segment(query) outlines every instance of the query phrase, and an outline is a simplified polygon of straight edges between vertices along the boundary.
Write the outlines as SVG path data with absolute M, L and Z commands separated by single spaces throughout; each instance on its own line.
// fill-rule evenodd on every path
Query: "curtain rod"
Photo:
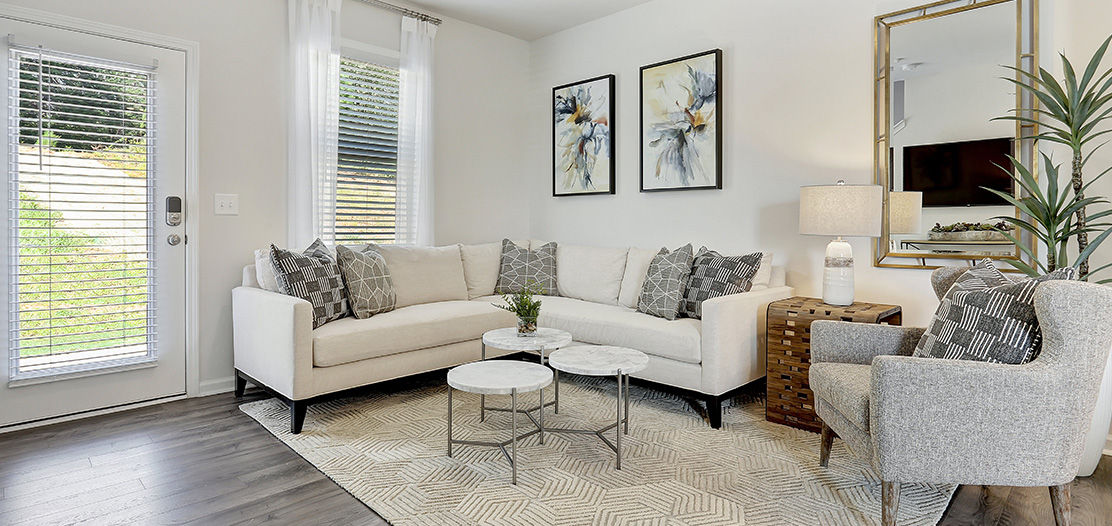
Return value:
M 423 13 L 402 7 L 379 0 L 357 0 L 363 3 L 400 13 L 409 16 L 414 17 L 420 20 L 431 22 L 435 25 L 440 25 L 442 21 L 439 19 Z

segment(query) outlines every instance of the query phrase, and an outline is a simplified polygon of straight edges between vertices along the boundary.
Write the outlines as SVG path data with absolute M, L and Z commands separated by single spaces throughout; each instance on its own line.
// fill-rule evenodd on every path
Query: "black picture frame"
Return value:
M 713 49 L 643 66 L 640 68 L 639 83 L 639 107 L 640 135 L 639 139 L 640 147 L 639 157 L 640 175 L 640 192 L 652 192 L 694 190 L 719 190 L 723 188 L 722 159 L 722 108 L 721 103 L 722 93 L 721 86 L 722 58 L 723 54 L 721 49 Z M 715 84 L 715 110 L 713 118 L 715 150 L 714 183 L 709 185 L 650 188 L 645 188 L 645 75 L 647 70 L 703 57 L 714 54 Z
M 552 149 L 552 172 L 551 176 L 552 196 L 557 197 L 592 195 L 611 195 L 616 193 L 616 182 L 615 135 L 615 84 L 616 76 L 612 73 L 565 84 L 552 88 L 552 96 L 550 108 L 550 113 L 555 111 L 557 96 L 560 91 L 581 85 L 601 81 L 606 81 L 608 85 L 606 92 L 608 99 L 606 106 L 608 111 L 607 120 L 607 126 L 609 137 L 607 141 L 607 155 L 609 160 L 608 189 L 593 191 L 558 191 L 557 178 L 560 172 L 558 159 L 559 153 L 556 146 L 557 122 L 552 123 L 551 141 L 550 145 Z

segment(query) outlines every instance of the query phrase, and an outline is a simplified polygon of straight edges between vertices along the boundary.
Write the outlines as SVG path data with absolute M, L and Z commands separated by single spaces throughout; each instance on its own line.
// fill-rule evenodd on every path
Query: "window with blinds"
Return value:
M 61 374 L 156 360 L 154 323 L 153 160 L 155 78 L 153 69 L 32 48 L 9 47 L 9 142 L 10 294 L 9 343 L 12 379 Z
M 397 69 L 342 57 L 340 71 L 339 136 L 336 202 L 336 237 L 339 244 L 392 243 L 395 239 L 395 223 L 399 73 Z

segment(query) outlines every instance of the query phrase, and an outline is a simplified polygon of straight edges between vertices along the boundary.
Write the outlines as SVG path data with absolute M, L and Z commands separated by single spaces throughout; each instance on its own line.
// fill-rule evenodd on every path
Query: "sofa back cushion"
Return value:
M 634 309 L 638 308 L 638 300 L 651 263 L 659 250 L 637 248 L 635 247 L 628 250 L 626 262 L 619 294 L 619 305 Z
M 559 295 L 582 300 L 612 305 L 617 305 L 628 253 L 628 248 L 608 248 L 561 244 L 557 246 L 556 257 L 557 282 Z
M 497 242 L 483 244 L 465 245 L 460 245 L 461 254 L 469 299 L 493 295 L 499 275 L 502 250 L 502 243 Z M 515 245 L 523 246 L 527 245 L 529 241 L 514 241 Z
M 385 260 L 390 273 L 396 296 L 396 308 L 432 302 L 469 299 L 459 244 L 440 247 L 423 247 L 392 245 L 374 245 Z

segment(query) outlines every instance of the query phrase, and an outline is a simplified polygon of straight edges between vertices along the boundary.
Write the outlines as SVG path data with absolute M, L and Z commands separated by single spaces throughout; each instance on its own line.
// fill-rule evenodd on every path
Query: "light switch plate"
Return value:
M 239 198 L 238 194 L 215 194 L 214 199 L 214 205 L 215 215 L 238 215 L 239 211 Z

